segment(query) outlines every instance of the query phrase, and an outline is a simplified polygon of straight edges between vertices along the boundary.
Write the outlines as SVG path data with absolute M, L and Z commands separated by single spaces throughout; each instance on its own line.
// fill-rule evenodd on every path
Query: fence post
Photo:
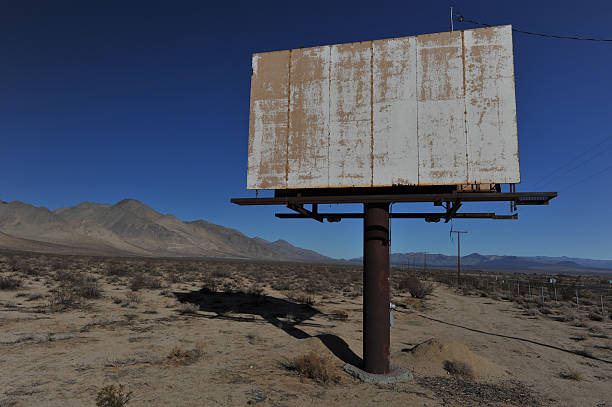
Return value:
M 576 288 L 576 298 L 577 308 L 579 308 L 579 300 L 578 291 Z
M 541 289 L 542 297 L 542 304 L 544 304 L 544 288 L 542 285 Z
M 517 281 L 517 296 L 520 296 L 520 283 L 521 282 Z
M 604 317 L 605 319 L 604 308 L 603 295 L 600 296 L 601 305 L 602 313 L 602 317 Z
M 532 294 L 531 293 L 530 282 L 528 282 L 528 287 L 529 295 L 531 298 Z
M 554 286 L 555 302 L 558 303 L 557 294 L 556 286 Z

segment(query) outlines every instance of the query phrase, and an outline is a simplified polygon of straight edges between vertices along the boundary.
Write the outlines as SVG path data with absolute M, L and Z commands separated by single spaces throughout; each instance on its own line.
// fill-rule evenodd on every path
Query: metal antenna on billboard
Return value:
M 450 26 L 451 30 L 449 31 L 453 32 L 454 30 L 454 21 L 453 12 L 453 8 L 451 5 L 450 10 Z
M 457 268 L 457 285 L 459 289 L 461 285 L 461 271 L 460 260 L 461 256 L 460 251 L 460 238 L 461 234 L 465 234 L 469 232 L 465 231 L 453 231 L 451 226 L 451 232 L 450 230 L 451 235 L 453 233 L 457 234 L 458 240 L 458 252 L 457 259 L 458 263 Z

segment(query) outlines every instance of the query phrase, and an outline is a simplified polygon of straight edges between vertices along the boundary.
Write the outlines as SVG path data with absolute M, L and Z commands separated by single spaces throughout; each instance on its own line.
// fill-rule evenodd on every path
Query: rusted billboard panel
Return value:
M 466 31 L 464 35 L 465 65 L 466 82 L 465 86 L 466 120 L 466 128 L 468 152 L 468 179 L 470 183 L 478 182 L 515 183 L 519 173 L 518 147 L 516 113 L 514 93 L 514 74 L 511 29 L 496 28 Z
M 289 118 L 288 161 L 287 165 L 288 177 L 287 183 L 293 187 L 324 187 L 328 185 L 329 179 L 329 167 L 328 163 L 329 153 L 329 114 L 330 102 L 329 75 L 330 47 L 317 47 L 312 48 L 293 50 L 291 54 L 290 87 L 291 94 Z
M 253 73 L 251 89 L 251 106 L 249 140 L 247 188 L 275 189 L 282 188 L 287 188 L 286 166 L 287 158 L 288 127 L 287 122 L 289 100 L 288 79 L 290 56 L 289 50 L 256 55 L 253 58 Z
M 329 184 L 343 186 L 370 186 L 372 182 L 372 158 L 371 81 L 371 42 L 358 43 L 335 45 L 331 45 L 330 106 L 329 135 Z
M 417 37 L 417 85 L 418 131 L 416 135 L 409 135 L 417 138 L 419 158 L 419 184 L 427 185 L 444 184 L 459 184 L 467 182 L 466 134 L 465 129 L 463 79 L 462 40 L 463 32 L 449 32 L 445 33 L 425 35 Z
M 397 134 L 417 134 L 417 102 L 416 97 L 417 79 L 416 58 L 417 54 L 416 37 L 373 41 L 373 91 L 374 95 L 373 116 L 373 166 L 374 170 L 373 185 L 395 184 L 412 185 L 418 184 L 419 166 L 418 146 L 416 137 L 398 137 Z M 399 64 L 395 61 L 406 61 L 406 63 Z M 400 164 L 402 169 L 397 171 Z
M 477 183 L 516 183 L 520 181 L 516 119 L 511 26 L 502 26 L 418 36 L 255 54 L 253 58 L 249 145 L 248 189 L 267 189 L 407 185 L 439 185 Z

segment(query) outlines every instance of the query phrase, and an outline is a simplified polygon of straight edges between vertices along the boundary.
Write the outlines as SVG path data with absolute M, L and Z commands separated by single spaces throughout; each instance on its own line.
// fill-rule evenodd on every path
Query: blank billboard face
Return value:
M 247 182 L 248 189 L 326 188 L 331 187 L 368 187 L 402 185 L 442 185 L 488 183 L 520 183 L 511 25 L 417 36 L 262 53 L 253 55 Z

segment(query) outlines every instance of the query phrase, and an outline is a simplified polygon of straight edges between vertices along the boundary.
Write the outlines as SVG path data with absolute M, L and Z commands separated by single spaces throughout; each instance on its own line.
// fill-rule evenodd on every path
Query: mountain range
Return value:
M 44 207 L 37 207 L 17 201 L 9 202 L 0 201 L 0 248 L 51 253 L 122 256 L 180 257 L 204 257 L 313 262 L 332 262 L 336 260 L 312 251 L 296 247 L 283 240 L 272 242 L 259 238 L 250 238 L 238 231 L 202 220 L 184 222 L 172 215 L 159 213 L 148 206 L 134 199 L 126 199 L 114 204 L 84 202 L 76 206 L 60 208 L 52 211 Z
M 204 220 L 182 221 L 170 214 L 162 214 L 135 199 L 125 199 L 115 204 L 84 202 L 75 206 L 51 210 L 17 201 L 9 202 L 0 201 L 0 249 L 41 252 L 46 253 L 118 256 L 169 257 L 200 257 L 309 262 L 362 262 L 361 258 L 341 260 L 324 256 L 314 251 L 296 247 L 283 240 L 271 242 L 258 237 L 251 238 L 236 230 L 211 223 Z M 597 260 L 567 257 L 549 257 L 541 256 L 529 257 L 471 254 L 461 257 L 462 268 L 469 269 L 556 273 L 610 273 L 612 269 L 612 260 Z M 421 253 L 392 253 L 391 264 L 423 267 L 425 254 Z M 437 268 L 456 268 L 457 257 L 427 253 L 427 266 Z
M 576 273 L 583 272 L 612 272 L 612 260 L 598 260 L 568 257 L 557 257 L 537 256 L 531 257 L 492 255 L 484 255 L 477 253 L 461 256 L 461 267 L 467 269 L 494 270 L 512 270 L 524 272 Z M 457 268 L 457 257 L 444 255 L 419 252 L 420 253 L 392 253 L 390 260 L 392 264 L 410 267 L 424 268 L 425 261 L 428 267 L 439 268 Z M 355 262 L 361 262 L 363 258 L 356 258 L 348 261 Z

